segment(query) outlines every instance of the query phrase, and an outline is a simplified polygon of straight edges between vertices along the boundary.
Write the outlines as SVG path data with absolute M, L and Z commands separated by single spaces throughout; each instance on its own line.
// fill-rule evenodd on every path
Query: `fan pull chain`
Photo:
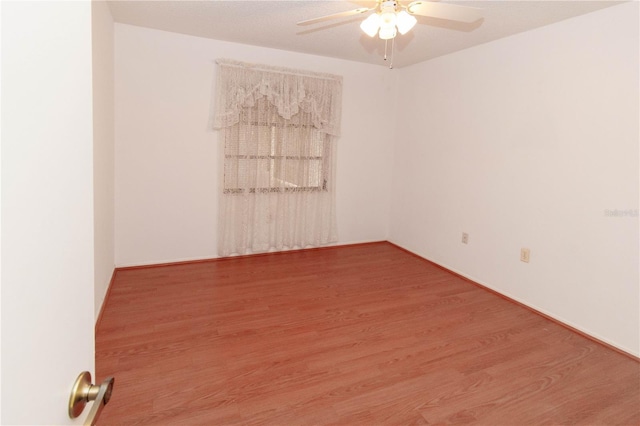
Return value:
M 389 69 L 393 69 L 393 60 L 394 54 L 395 40 L 395 36 L 392 40 L 391 53 L 391 59 Z
M 392 40 L 391 52 L 389 69 L 393 69 L 393 59 L 395 43 L 395 36 Z M 385 40 L 384 60 L 385 61 L 387 61 L 388 44 L 388 40 Z

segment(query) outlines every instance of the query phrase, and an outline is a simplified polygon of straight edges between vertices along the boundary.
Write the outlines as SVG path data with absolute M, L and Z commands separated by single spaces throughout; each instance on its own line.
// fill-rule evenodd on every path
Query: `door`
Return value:
M 1 1 L 1 27 L 1 228 L 1 424 L 78 424 L 88 411 L 80 419 L 70 420 L 67 413 L 68 398 L 75 378 L 83 369 L 94 373 L 93 229 L 91 25 L 91 6 L 89 2 L 57 2 Z

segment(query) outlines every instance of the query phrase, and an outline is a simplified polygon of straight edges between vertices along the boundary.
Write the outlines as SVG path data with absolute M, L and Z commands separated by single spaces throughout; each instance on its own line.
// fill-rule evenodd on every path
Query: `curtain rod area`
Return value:
M 302 70 L 258 64 L 249 63 L 227 59 L 216 59 L 215 61 L 218 65 L 239 68 L 249 69 L 268 72 L 284 74 L 305 77 L 321 78 L 322 79 L 338 81 L 342 81 L 342 76 L 325 73 L 319 73 L 310 71 Z

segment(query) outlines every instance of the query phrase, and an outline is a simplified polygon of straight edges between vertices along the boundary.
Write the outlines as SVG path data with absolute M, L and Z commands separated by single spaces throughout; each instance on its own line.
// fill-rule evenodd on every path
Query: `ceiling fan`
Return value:
M 457 21 L 465 23 L 472 23 L 482 18 L 481 9 L 472 7 L 441 3 L 433 1 L 421 0 L 414 1 L 406 5 L 402 5 L 400 0 L 377 0 L 376 5 L 370 8 L 365 7 L 343 12 L 332 14 L 298 22 L 297 25 L 310 25 L 338 18 L 348 17 L 373 11 L 359 26 L 368 36 L 373 37 L 378 34 L 379 38 L 386 41 L 394 39 L 398 33 L 404 35 L 413 28 L 418 21 L 413 15 L 427 16 L 440 19 Z M 386 59 L 386 43 L 385 45 L 385 61 Z

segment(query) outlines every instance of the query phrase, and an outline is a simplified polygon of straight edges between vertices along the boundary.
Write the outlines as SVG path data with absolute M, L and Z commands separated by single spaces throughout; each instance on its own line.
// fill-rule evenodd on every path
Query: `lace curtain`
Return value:
M 214 105 L 213 128 L 221 129 L 224 146 L 224 175 L 220 198 L 218 255 L 225 256 L 322 245 L 337 241 L 335 206 L 335 141 L 340 129 L 342 79 L 338 76 L 249 64 L 226 60 L 218 60 L 217 91 Z

